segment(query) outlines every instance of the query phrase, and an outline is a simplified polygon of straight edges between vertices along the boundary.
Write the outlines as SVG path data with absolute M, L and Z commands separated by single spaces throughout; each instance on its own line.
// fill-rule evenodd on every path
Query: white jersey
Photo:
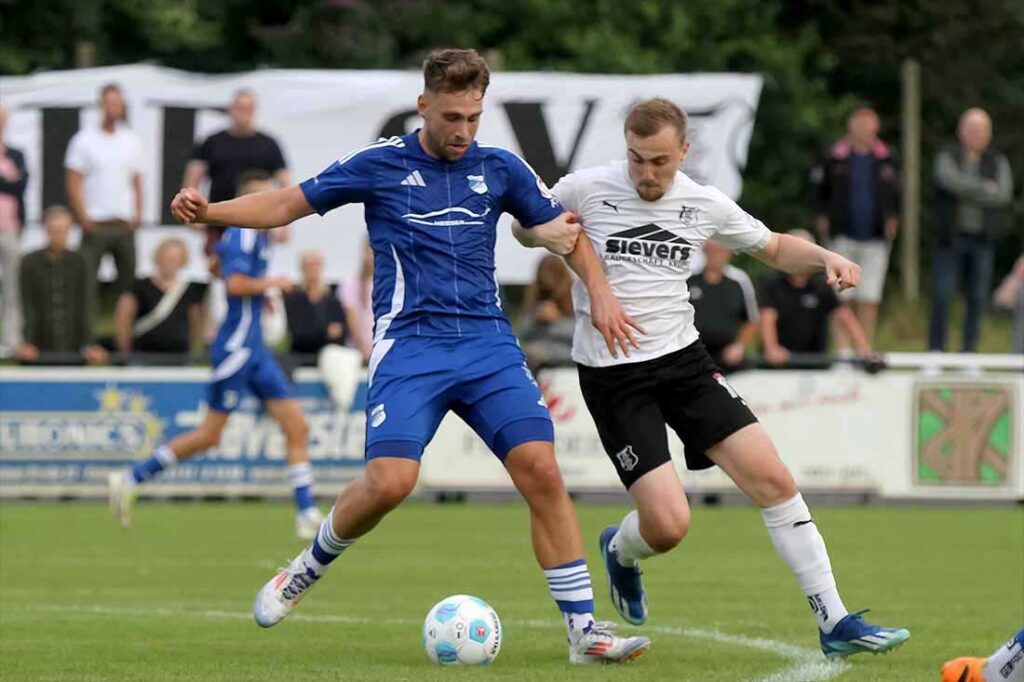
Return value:
M 736 203 L 714 187 L 700 185 L 679 171 L 672 186 L 660 199 L 650 202 L 640 198 L 628 173 L 627 162 L 621 161 L 575 172 L 563 178 L 552 190 L 564 207 L 580 216 L 583 228 L 603 262 L 606 277 L 628 315 L 648 331 L 637 338 L 641 349 L 631 349 L 631 357 L 612 358 L 603 338 L 591 324 L 590 297 L 582 281 L 576 280 L 572 289 L 576 320 L 572 357 L 577 362 L 594 368 L 654 359 L 689 346 L 699 337 L 686 283 L 691 274 L 690 259 L 712 237 L 735 251 L 759 250 L 767 246 L 772 234 L 765 225 L 742 210 Z

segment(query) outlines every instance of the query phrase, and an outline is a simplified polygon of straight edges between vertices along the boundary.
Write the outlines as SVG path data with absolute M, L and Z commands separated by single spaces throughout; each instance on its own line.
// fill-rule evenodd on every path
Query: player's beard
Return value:
M 665 190 L 659 185 L 655 183 L 641 183 L 635 186 L 638 194 L 643 200 L 651 202 L 656 201 L 662 197 L 665 193 Z
M 468 149 L 469 142 L 452 138 L 440 138 L 433 135 L 428 130 L 426 136 L 431 148 L 430 151 L 445 160 L 451 162 L 457 161 L 463 157 Z M 465 148 L 459 151 L 449 146 L 456 143 L 468 145 Z

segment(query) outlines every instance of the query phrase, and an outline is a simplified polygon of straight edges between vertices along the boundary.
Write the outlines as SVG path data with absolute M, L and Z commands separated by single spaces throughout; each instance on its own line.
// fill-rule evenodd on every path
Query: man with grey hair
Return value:
M 1007 222 L 1013 193 L 1013 180 L 1009 162 L 1003 154 L 991 148 L 992 123 L 988 114 L 981 108 L 969 108 L 960 118 L 957 130 L 959 144 L 945 149 L 937 155 L 934 168 L 936 191 L 934 214 L 935 244 L 933 258 L 934 285 L 928 348 L 933 351 L 945 350 L 949 306 L 962 277 L 966 301 L 966 316 L 963 335 L 963 352 L 974 352 L 977 348 L 982 312 L 990 291 L 994 249 L 992 244 Z
M 0 300 L 0 321 L 3 331 L 3 345 L 15 350 L 21 344 L 22 326 L 19 302 L 18 283 L 18 272 L 20 261 L 19 235 L 24 224 L 24 205 L 23 198 L 28 176 L 23 155 L 19 150 L 8 147 L 3 142 L 8 113 L 7 108 L 0 103 L 0 269 L 3 273 L 2 296 Z

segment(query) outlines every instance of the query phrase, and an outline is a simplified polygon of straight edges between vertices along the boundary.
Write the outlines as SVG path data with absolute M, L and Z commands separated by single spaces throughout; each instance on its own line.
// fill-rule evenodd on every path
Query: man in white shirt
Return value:
M 825 544 L 792 477 L 764 428 L 711 360 L 699 338 L 686 284 L 691 256 L 711 237 L 734 250 L 745 250 L 772 267 L 789 272 L 825 271 L 829 282 L 845 289 L 857 285 L 861 273 L 858 265 L 817 245 L 771 231 L 716 188 L 700 185 L 678 170 L 688 151 L 686 115 L 670 101 L 658 98 L 637 103 L 625 120 L 627 160 L 566 175 L 552 190 L 566 210 L 576 214 L 586 236 L 567 260 L 580 277 L 572 289 L 577 320 L 573 349 L 583 393 L 605 449 L 636 506 L 617 526 L 608 526 L 599 537 L 615 607 L 628 622 L 639 625 L 647 619 L 647 602 L 637 561 L 672 550 L 688 532 L 691 511 L 669 454 L 666 424 L 682 439 L 689 469 L 719 466 L 760 508 L 775 548 L 795 576 L 817 619 L 822 652 L 829 658 L 864 652 L 880 653 L 895 648 L 909 637 L 907 630 L 878 627 L 847 611 L 837 590 Z M 618 298 L 631 324 L 646 334 L 631 352 L 620 340 L 623 356 L 609 342 L 605 320 Z M 544 228 L 528 230 L 513 226 L 518 239 L 526 245 L 547 246 Z
M 124 124 L 126 108 L 122 91 L 117 84 L 107 84 L 100 90 L 101 123 L 99 127 L 80 130 L 71 139 L 65 157 L 67 195 L 73 211 L 82 229 L 81 253 L 86 257 L 89 267 L 91 287 L 95 288 L 96 274 L 103 256 L 108 253 L 113 257 L 117 272 L 114 295 L 115 299 L 132 288 L 136 265 L 135 232 L 141 223 L 142 205 L 142 145 L 139 136 Z

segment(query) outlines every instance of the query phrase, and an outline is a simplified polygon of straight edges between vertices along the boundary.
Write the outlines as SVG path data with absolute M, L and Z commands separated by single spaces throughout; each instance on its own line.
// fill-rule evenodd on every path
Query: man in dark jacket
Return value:
M 899 198 L 897 170 L 890 149 L 878 137 L 880 125 L 878 114 L 870 107 L 862 104 L 848 118 L 848 134 L 834 143 L 811 173 L 817 216 L 818 238 L 832 250 L 858 263 L 862 269 L 861 286 L 842 292 L 841 299 L 849 303 L 869 341 L 873 338 L 887 271 L 891 243 L 896 235 Z M 839 352 L 850 351 L 850 338 L 837 325 L 833 330 Z
M 0 324 L 3 330 L 3 345 L 15 350 L 21 343 L 21 320 L 18 289 L 18 272 L 20 261 L 20 235 L 24 222 L 24 193 L 28 177 L 23 154 L 19 150 L 5 146 L 3 142 L 8 113 L 7 108 L 0 104 L 0 270 L 3 274 L 2 293 L 0 300 Z
M 935 351 L 945 350 L 949 306 L 959 284 L 963 279 L 966 301 L 966 316 L 963 335 L 963 352 L 974 352 L 977 346 L 983 309 L 990 293 L 994 250 L 993 242 L 1008 221 L 1013 193 L 1013 180 L 1009 162 L 1003 154 L 991 148 L 992 122 L 987 113 L 979 108 L 970 108 L 961 116 L 958 127 L 959 144 L 945 149 L 937 155 L 934 168 L 936 191 L 933 220 L 934 239 L 933 268 L 934 275 L 933 300 L 929 333 L 929 349 Z
M 44 218 L 48 241 L 47 247 L 25 256 L 20 269 L 20 291 L 25 319 L 24 342 L 15 352 L 16 359 L 25 362 L 39 361 L 41 353 L 81 354 L 84 360 L 91 364 L 106 361 L 106 352 L 93 342 L 92 329 L 91 298 L 87 285 L 91 272 L 85 257 L 67 248 L 68 237 L 72 222 L 71 213 L 61 205 L 47 208 Z

